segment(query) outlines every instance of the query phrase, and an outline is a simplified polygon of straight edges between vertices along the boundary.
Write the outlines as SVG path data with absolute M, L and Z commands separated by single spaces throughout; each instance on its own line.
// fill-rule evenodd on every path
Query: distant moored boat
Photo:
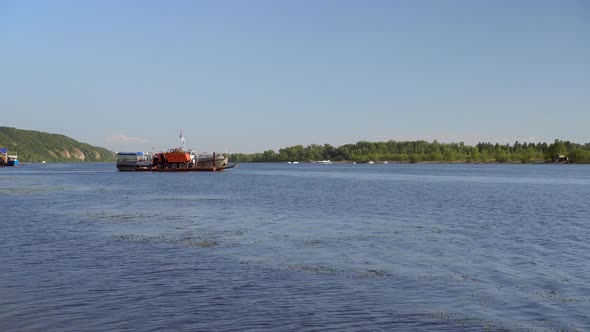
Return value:
M 7 159 L 6 167 L 7 166 L 18 166 L 19 164 L 18 158 L 16 154 L 17 153 L 12 153 L 14 154 L 8 154 Z

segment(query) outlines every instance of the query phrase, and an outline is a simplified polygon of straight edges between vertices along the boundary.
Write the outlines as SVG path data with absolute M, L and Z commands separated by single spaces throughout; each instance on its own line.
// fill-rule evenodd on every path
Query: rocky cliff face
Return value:
M 64 158 L 71 159 L 75 159 L 79 161 L 85 161 L 86 157 L 86 155 L 80 149 L 76 148 L 73 148 L 69 150 L 63 149 L 65 150 L 60 151 L 60 155 Z M 100 155 L 95 151 L 90 152 L 95 156 L 98 155 L 98 158 L 94 158 L 96 159 L 100 159 Z

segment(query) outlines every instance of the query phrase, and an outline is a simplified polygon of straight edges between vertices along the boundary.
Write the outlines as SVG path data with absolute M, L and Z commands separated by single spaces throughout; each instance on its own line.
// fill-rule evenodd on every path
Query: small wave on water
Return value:
M 14 196 L 25 195 L 46 194 L 50 194 L 62 192 L 74 189 L 72 187 L 58 186 L 27 186 L 25 187 L 0 187 L 0 195 L 9 195 Z
M 219 195 L 192 195 L 188 194 L 190 195 L 167 195 L 163 196 L 153 197 L 152 200 L 161 200 L 182 201 L 218 201 L 225 200 L 228 198 L 227 197 Z
M 351 266 L 341 266 L 319 265 L 310 265 L 298 263 L 278 263 L 277 268 L 290 271 L 308 273 L 320 275 L 335 275 L 339 274 L 345 276 L 353 276 L 365 278 L 379 278 L 389 277 L 394 276 L 387 271 L 375 269 L 368 269 L 360 270 Z
M 187 216 L 179 215 L 169 215 L 162 213 L 145 211 L 143 212 L 92 212 L 81 214 L 81 218 L 86 221 L 107 221 L 115 223 L 127 223 L 129 222 L 146 223 L 157 221 L 162 222 L 183 220 L 187 219 Z

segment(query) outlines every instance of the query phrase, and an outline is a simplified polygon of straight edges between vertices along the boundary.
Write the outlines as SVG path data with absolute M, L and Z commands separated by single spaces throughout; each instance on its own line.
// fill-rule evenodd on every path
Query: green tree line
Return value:
M 20 161 L 25 162 L 38 162 L 42 161 L 53 162 L 77 162 L 84 161 L 88 162 L 107 161 L 114 161 L 115 157 L 114 153 L 104 148 L 92 146 L 88 144 L 77 141 L 64 135 L 56 134 L 52 134 L 36 131 L 19 129 L 7 127 L 0 127 L 0 146 L 8 149 L 9 153 L 17 153 Z
M 493 162 L 518 162 L 525 163 L 555 161 L 561 156 L 567 157 L 568 162 L 581 163 L 590 163 L 590 143 L 582 144 L 557 139 L 552 143 L 521 143 L 517 141 L 513 144 L 505 144 L 479 143 L 473 147 L 462 143 L 447 143 L 420 141 L 402 141 L 372 142 L 362 141 L 355 144 L 347 144 L 337 147 L 327 144 L 322 145 L 312 144 L 307 146 L 297 145 L 280 149 L 278 151 L 268 150 L 261 153 L 245 154 L 238 153 L 229 155 L 231 160 L 237 162 L 277 162 L 296 161 L 303 162 L 307 161 L 328 160 L 339 162 L 400 162 L 458 162 L 471 163 L 480 162 L 484 163 Z

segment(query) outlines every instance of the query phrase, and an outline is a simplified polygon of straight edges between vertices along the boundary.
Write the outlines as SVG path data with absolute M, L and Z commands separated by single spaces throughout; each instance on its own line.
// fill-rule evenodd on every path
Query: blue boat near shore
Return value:
M 9 155 L 7 148 L 0 148 L 0 166 L 18 166 L 19 164 L 18 157 L 16 153 L 10 153 Z
M 7 159 L 6 167 L 7 166 L 18 166 L 19 164 L 19 163 L 18 159 L 17 154 L 8 154 Z

